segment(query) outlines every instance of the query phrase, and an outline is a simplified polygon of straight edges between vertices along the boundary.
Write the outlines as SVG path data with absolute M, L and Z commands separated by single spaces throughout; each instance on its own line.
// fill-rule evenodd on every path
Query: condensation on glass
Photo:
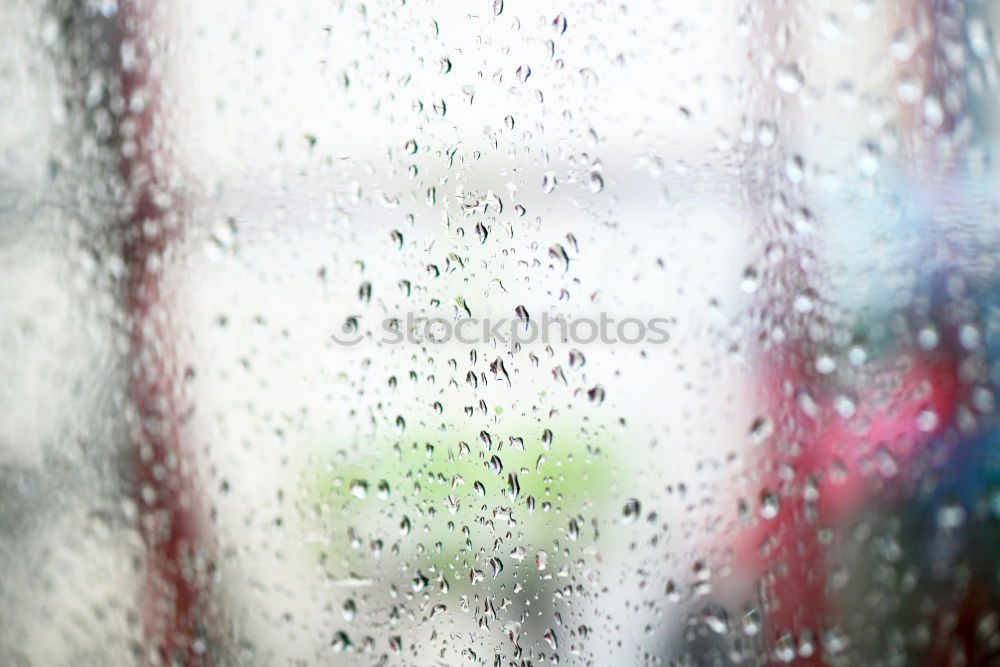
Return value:
M 985 0 L 608 2 L 175 0 L 12 0 L 0 8 L 7 31 L 0 75 L 0 665 L 980 665 L 1000 660 L 1000 433 L 994 397 L 1000 377 L 1000 276 L 995 168 L 998 9 Z

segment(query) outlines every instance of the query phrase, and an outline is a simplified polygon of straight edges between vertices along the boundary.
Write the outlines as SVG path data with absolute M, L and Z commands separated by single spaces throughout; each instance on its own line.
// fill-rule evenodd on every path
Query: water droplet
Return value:
M 371 542 L 369 546 L 370 552 L 375 559 L 380 558 L 383 550 L 384 544 L 381 539 L 376 539 Z
M 481 222 L 477 222 L 475 229 L 477 235 L 479 239 L 480 244 L 484 244 L 488 238 L 489 234 L 489 229 Z
M 804 314 L 812 312 L 815 307 L 815 301 L 816 297 L 815 293 L 807 288 L 796 295 L 793 302 L 793 306 L 796 312 Z
M 553 19 L 552 24 L 553 28 L 557 35 L 561 35 L 565 33 L 567 29 L 568 25 L 567 19 L 563 14 L 559 14 Z
M 947 529 L 955 529 L 961 526 L 965 521 L 966 513 L 961 504 L 954 500 L 946 500 L 939 508 L 937 514 L 937 522 L 940 527 Z
M 526 331 L 530 322 L 530 316 L 526 308 L 522 305 L 518 305 L 515 309 L 515 313 L 520 321 L 524 324 L 525 329 Z
M 779 90 L 791 94 L 798 93 L 804 83 L 804 77 L 797 64 L 793 63 L 782 63 L 775 69 L 775 80 Z
M 784 632 L 778 638 L 775 644 L 774 652 L 775 658 L 781 662 L 788 663 L 792 662 L 796 655 L 794 639 L 791 634 Z
M 928 125 L 934 128 L 939 128 L 944 122 L 945 116 L 941 101 L 935 96 L 929 95 L 924 98 L 923 110 L 924 118 Z
M 334 652 L 342 652 L 348 650 L 352 645 L 348 635 L 342 631 L 338 631 L 334 636 L 331 642 L 331 647 Z
M 931 350 L 937 347 L 939 340 L 939 335 L 936 329 L 932 325 L 921 329 L 918 335 L 917 340 L 920 347 L 925 350 Z
M 910 28 L 902 28 L 893 35 L 890 47 L 890 53 L 894 59 L 900 62 L 908 61 L 914 54 L 916 50 L 918 38 L 914 30 Z
M 928 433 L 933 431 L 937 428 L 939 421 L 937 414 L 933 410 L 925 409 L 920 412 L 917 416 L 917 428 L 922 432 Z
M 709 604 L 702 611 L 702 620 L 710 630 L 720 635 L 728 632 L 729 626 L 729 619 L 727 611 L 719 605 L 715 604 Z
M 777 494 L 769 491 L 763 491 L 760 499 L 761 505 L 760 513 L 761 517 L 767 520 L 774 519 L 778 514 L 780 507 L 780 500 Z
M 568 271 L 570 261 L 567 253 L 563 246 L 557 243 L 550 247 L 549 252 L 549 256 L 557 260 L 562 267 L 564 271 Z
M 665 593 L 667 599 L 671 602 L 679 602 L 681 598 L 679 588 L 673 579 L 669 579 L 666 584 Z
M 498 455 L 493 455 L 489 462 L 489 466 L 492 471 L 495 475 L 500 475 L 503 471 L 503 465 L 501 460 Z
M 599 193 L 603 190 L 604 186 L 604 182 L 602 176 L 596 172 L 591 172 L 589 180 L 589 187 L 591 192 L 595 194 Z
M 960 327 L 959 332 L 959 341 L 963 347 L 969 350 L 975 350 L 980 346 L 982 338 L 980 331 L 976 326 L 969 324 L 965 324 Z
M 912 105 L 918 103 L 923 95 L 923 88 L 922 81 L 911 73 L 906 72 L 900 75 L 896 88 L 897 94 L 901 102 Z
M 520 494 L 520 487 L 517 475 L 513 473 L 509 473 L 508 478 L 508 487 L 507 496 L 511 502 L 516 502 Z
M 349 599 L 344 602 L 342 607 L 342 611 L 343 617 L 346 621 L 350 622 L 355 618 L 356 614 L 356 605 L 353 599 Z
M 637 499 L 631 498 L 624 503 L 622 511 L 623 519 L 623 524 L 630 524 L 635 522 L 639 517 L 641 513 L 641 504 Z
M 550 450 L 553 439 L 553 432 L 549 429 L 544 429 L 541 439 L 542 446 L 547 450 Z
M 807 629 L 805 629 L 800 632 L 798 647 L 798 653 L 801 658 L 809 658 L 814 654 L 815 648 L 812 632 Z
M 228 248 L 234 244 L 238 233 L 238 228 L 235 219 L 231 217 L 229 217 L 217 221 L 213 227 L 212 234 L 212 238 L 216 245 L 221 248 Z
M 756 293 L 760 286 L 760 281 L 759 274 L 756 268 L 752 266 L 747 266 L 744 270 L 740 285 L 742 291 L 748 294 Z
M 589 89 L 595 88 L 599 82 L 597 74 L 594 70 L 588 67 L 580 68 L 579 72 L 584 88 Z
M 372 283 L 365 281 L 360 285 L 358 293 L 361 301 L 365 303 L 370 303 L 372 294 Z
M 568 523 L 567 537 L 571 540 L 576 541 L 579 536 L 579 524 L 576 518 L 571 518 Z
M 761 626 L 761 617 L 759 612 L 756 608 L 750 607 L 744 613 L 741 621 L 743 632 L 748 636 L 755 636 L 760 632 Z
M 815 360 L 815 368 L 820 374 L 827 375 L 833 373 L 836 369 L 836 362 L 830 355 L 822 354 Z
M 862 148 L 861 154 L 858 161 L 858 168 L 859 172 L 863 177 L 870 178 L 874 177 L 879 172 L 879 162 L 880 152 L 877 146 L 871 143 L 866 143 Z
M 776 141 L 778 134 L 778 130 L 777 126 L 774 122 L 767 120 L 763 120 L 758 123 L 757 134 L 757 140 L 760 145 L 764 147 L 772 146 Z
M 553 171 L 544 172 L 542 184 L 542 191 L 546 194 L 550 193 L 557 187 L 557 180 Z
M 866 363 L 868 355 L 866 349 L 860 346 L 856 345 L 850 348 L 848 352 L 848 361 L 852 366 L 857 367 L 864 365 Z
M 805 177 L 804 166 L 804 161 L 802 157 L 798 155 L 792 155 L 787 158 L 785 165 L 786 176 L 790 183 L 795 184 L 802 183 Z
M 599 405 L 604 402 L 605 398 L 605 391 L 601 385 L 597 385 L 586 392 L 590 401 L 595 403 Z

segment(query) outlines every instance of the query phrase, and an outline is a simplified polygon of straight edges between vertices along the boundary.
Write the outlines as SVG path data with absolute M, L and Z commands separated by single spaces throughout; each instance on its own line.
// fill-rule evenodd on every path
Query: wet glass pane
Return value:
M 1000 659 L 1000 443 L 995 394 L 1000 378 L 1000 314 L 995 151 L 999 9 L 985 0 L 616 2 L 215 0 L 10 0 L 0 10 L 8 35 L 0 59 L 0 641 L 0 665 L 988 665 Z

